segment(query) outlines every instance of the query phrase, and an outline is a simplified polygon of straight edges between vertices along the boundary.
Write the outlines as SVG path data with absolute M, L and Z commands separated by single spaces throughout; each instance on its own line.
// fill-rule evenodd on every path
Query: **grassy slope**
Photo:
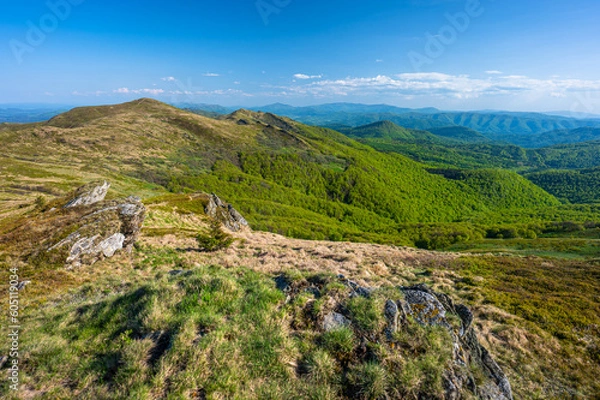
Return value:
M 354 398 L 362 390 L 364 399 L 383 394 L 409 399 L 440 394 L 440 377 L 449 356 L 448 338 L 441 331 L 406 324 L 397 337 L 400 347 L 392 348 L 382 343 L 369 343 L 365 357 L 352 329 L 327 336 L 309 322 L 326 305 L 315 301 L 309 292 L 286 304 L 284 294 L 275 289 L 274 276 L 284 273 L 294 280 L 307 279 L 326 283 L 322 293 L 334 294 L 342 288 L 332 277 L 339 272 L 356 278 L 362 283 L 379 287 L 383 297 L 389 295 L 397 286 L 424 282 L 473 308 L 480 338 L 507 373 L 517 398 L 553 399 L 566 397 L 591 398 L 597 393 L 599 304 L 597 300 L 600 279 L 597 266 L 581 261 L 546 260 L 533 257 L 464 257 L 374 245 L 291 240 L 264 233 L 242 233 L 231 249 L 213 253 L 195 252 L 193 235 L 207 226 L 200 201 L 193 196 L 168 194 L 148 200 L 148 220 L 132 256 L 123 255 L 74 271 L 57 270 L 47 277 L 31 276 L 33 283 L 20 295 L 24 311 L 21 343 L 23 396 L 47 399 L 90 398 L 143 399 L 203 397 L 210 398 Z M 345 305 L 361 314 L 357 327 L 381 328 L 382 298 L 377 293 L 371 301 Z M 56 282 L 42 291 L 40 279 L 51 279 Z M 170 274 L 171 270 L 184 270 L 182 275 Z
M 273 115 L 242 110 L 220 120 L 202 117 L 150 100 L 143 99 L 121 105 L 75 109 L 46 123 L 3 128 L 0 133 L 5 145 L 0 154 L 5 161 L 2 172 L 6 199 L 23 202 L 22 191 L 49 191 L 54 194 L 64 191 L 66 186 L 92 178 L 106 177 L 116 182 L 117 190 L 139 191 L 144 196 L 159 193 L 166 188 L 173 191 L 197 190 L 218 192 L 241 209 L 256 227 L 302 237 L 327 238 L 410 243 L 412 239 L 398 232 L 397 223 L 449 222 L 480 212 L 509 207 L 533 207 L 558 204 L 555 199 L 517 176 L 487 176 L 498 181 L 494 185 L 516 189 L 505 191 L 499 199 L 492 191 L 481 192 L 481 181 L 457 181 L 427 172 L 422 165 L 402 156 L 379 153 L 334 131 L 302 125 Z
M 476 222 L 514 223 L 532 217 L 539 221 L 559 220 L 564 215 L 584 220 L 598 215 L 598 209 L 564 209 L 558 206 L 536 212 L 520 201 L 538 202 L 532 195 L 556 204 L 552 198 L 513 179 L 514 175 L 488 171 L 507 183 L 506 190 L 525 190 L 517 196 L 495 196 L 497 180 L 491 186 L 481 185 L 482 175 L 466 176 L 478 187 L 427 172 L 422 166 L 399 156 L 385 156 L 329 130 L 304 127 L 269 115 L 241 112 L 222 122 L 194 116 L 149 100 L 122 106 L 76 110 L 47 124 L 2 128 L 2 193 L 3 227 L 18 224 L 17 215 L 35 211 L 35 196 L 53 197 L 91 179 L 109 178 L 116 190 L 110 195 L 141 194 L 149 207 L 148 222 L 132 258 L 122 256 L 75 271 L 30 271 L 33 282 L 22 295 L 25 329 L 23 338 L 25 396 L 51 399 L 76 397 L 161 398 L 169 391 L 180 396 L 279 398 L 286 396 L 332 398 L 340 394 L 339 364 L 315 332 L 299 337 L 291 334 L 286 322 L 295 314 L 283 305 L 283 296 L 273 288 L 272 273 L 302 269 L 307 276 L 344 265 L 368 283 L 380 286 L 427 282 L 474 307 L 482 339 L 507 371 L 518 398 L 589 397 L 598 392 L 598 336 L 597 265 L 582 261 L 545 260 L 534 258 L 458 258 L 454 255 L 408 251 L 401 257 L 395 248 L 372 246 L 378 262 L 369 265 L 359 251 L 369 245 L 281 240 L 275 255 L 272 236 L 257 242 L 252 236 L 241 238 L 234 249 L 211 255 L 190 251 L 190 236 L 203 228 L 202 206 L 192 196 L 167 194 L 161 183 L 174 189 L 187 185 L 220 192 L 250 213 L 249 218 L 261 228 L 275 230 L 288 226 L 299 230 L 295 235 L 343 232 L 363 240 L 382 238 L 375 233 L 364 234 L 361 223 L 386 234 L 391 219 L 372 210 L 393 210 L 393 201 L 442 197 L 427 208 L 429 213 L 447 213 L 446 202 L 478 201 L 493 207 L 511 207 L 500 215 L 475 213 L 469 217 Z M 422 353 L 422 360 L 402 382 L 409 395 L 418 395 L 420 385 L 440 389 L 432 379 L 441 364 L 429 350 L 438 348 L 438 338 L 412 329 L 404 360 Z M 366 389 L 389 385 L 389 370 L 358 363 L 352 376 L 373 378 L 356 382 Z M 389 180 L 406 186 L 404 192 L 373 200 L 368 191 L 389 186 Z M 316 372 L 296 375 L 294 365 L 312 365 Z M 167 273 L 173 269 L 193 270 L 189 276 L 173 277 Z M 266 271 L 265 259 L 271 259 L 278 269 Z M 313 256 L 315 261 L 302 266 L 302 255 Z M 203 267 L 209 265 L 237 266 L 230 270 Z M 252 320 L 261 330 L 246 330 Z M 18 263 L 6 259 L 2 267 Z M 345 195 L 335 202 L 327 197 Z M 467 195 L 456 195 L 457 186 Z

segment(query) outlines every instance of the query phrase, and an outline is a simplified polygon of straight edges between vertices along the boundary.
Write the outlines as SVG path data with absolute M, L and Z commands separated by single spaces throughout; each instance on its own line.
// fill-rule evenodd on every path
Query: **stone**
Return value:
M 467 331 L 471 326 L 474 317 L 472 312 L 469 309 L 469 308 L 462 304 L 458 304 L 455 308 L 456 313 L 460 317 L 462 324 L 461 329 L 459 334 L 462 338 Z
M 103 201 L 107 193 L 110 186 L 110 184 L 105 181 L 101 184 L 97 184 L 86 185 L 78 189 L 75 193 L 75 197 L 69 201 L 65 204 L 64 208 L 68 208 L 80 206 L 86 206 L 94 204 Z
M 209 201 L 205 208 L 206 215 L 219 221 L 228 229 L 231 231 L 237 232 L 248 226 L 248 222 L 245 219 L 234 207 L 229 204 L 226 204 L 214 193 L 209 196 Z
M 388 324 L 386 330 L 386 335 L 389 341 L 391 340 L 394 333 L 396 333 L 398 328 L 398 320 L 400 313 L 398 306 L 393 300 L 388 299 L 385 304 L 384 309 L 384 314 L 387 320 Z
M 341 314 L 334 311 L 332 311 L 325 315 L 322 323 L 323 329 L 326 332 L 342 328 L 343 327 L 349 326 L 351 322 L 345 317 Z
M 410 311 L 408 312 L 420 323 L 426 325 L 445 325 L 445 310 L 443 306 L 437 298 L 431 294 L 420 290 L 406 289 L 403 292 Z
M 119 232 L 114 234 L 108 238 L 99 243 L 99 250 L 102 251 L 103 255 L 108 258 L 113 256 L 117 250 L 122 249 L 125 238 L 123 234 Z
M 344 282 L 352 291 L 350 294 L 350 297 L 356 297 L 358 296 L 368 298 L 371 294 L 373 290 L 372 288 L 362 286 L 355 282 L 349 279 L 347 279 L 341 274 L 337 277 Z
M 291 286 L 290 283 L 285 275 L 279 275 L 274 279 L 277 289 L 282 291 L 285 293 L 289 292 L 291 290 Z
M 128 198 L 109 201 L 101 201 L 91 204 L 84 208 L 72 207 L 67 216 L 69 220 L 69 224 L 63 224 L 61 229 L 77 229 L 63 239 L 48 247 L 46 251 L 56 258 L 62 257 L 66 268 L 75 268 L 85 265 L 91 265 L 100 260 L 112 257 L 122 249 L 130 253 L 138 237 L 145 218 L 145 207 L 139 197 L 129 196 Z M 60 231 L 53 232 L 53 236 L 62 236 Z M 106 183 L 101 188 L 108 188 L 110 184 Z M 91 190 L 98 195 L 98 190 Z M 76 192 L 86 192 L 86 190 L 79 190 Z
M 410 287 L 400 287 L 403 293 L 411 315 L 420 323 L 424 325 L 440 325 L 448 329 L 453 340 L 453 365 L 464 366 L 468 363 L 476 363 L 481 367 L 488 377 L 486 381 L 474 388 L 480 398 L 490 400 L 513 400 L 512 391 L 510 383 L 502 370 L 485 347 L 480 344 L 472 327 L 473 314 L 467 307 L 461 304 L 455 305 L 447 295 L 436 293 L 423 284 Z M 455 370 L 451 369 L 445 372 L 443 385 L 445 390 L 445 400 L 452 400 L 461 398 L 462 388 L 474 386 L 472 377 L 463 373 L 455 373 Z M 455 313 L 461 318 L 461 328 L 457 336 L 452 327 L 445 319 L 446 311 Z

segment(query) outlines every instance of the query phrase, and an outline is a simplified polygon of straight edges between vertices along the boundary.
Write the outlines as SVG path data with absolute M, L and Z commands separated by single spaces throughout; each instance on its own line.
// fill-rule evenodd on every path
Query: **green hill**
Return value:
M 386 120 L 377 122 L 343 131 L 344 133 L 353 138 L 368 138 L 383 139 L 406 140 L 424 140 L 433 141 L 440 140 L 428 132 L 404 128 Z
M 554 130 L 546 132 L 528 135 L 505 135 L 502 139 L 508 142 L 516 144 L 525 147 L 532 148 L 536 148 L 556 145 L 578 143 L 599 140 L 600 138 L 600 128 L 596 127 L 580 127 L 582 128 L 570 129 L 564 129 Z
M 78 108 L 54 118 L 46 123 L 2 128 L 3 189 L 7 191 L 6 200 L 25 186 L 37 190 L 39 194 L 61 192 L 69 184 L 104 178 L 114 180 L 117 191 L 134 188 L 156 193 L 162 190 L 215 192 L 230 200 L 248 219 L 253 227 L 299 237 L 380 241 L 411 244 L 411 240 L 396 227 L 399 223 L 449 222 L 468 217 L 474 213 L 494 211 L 513 206 L 532 208 L 559 204 L 555 198 L 513 173 L 509 177 L 489 184 L 502 186 L 510 182 L 512 190 L 501 192 L 501 202 L 490 193 L 482 193 L 480 186 L 486 178 L 476 181 L 460 181 L 429 173 L 425 166 L 401 155 L 380 153 L 335 131 L 305 125 L 272 114 L 241 110 L 217 120 L 189 113 L 152 100 L 144 99 L 115 106 Z M 489 176 L 493 181 L 499 176 Z
M 543 133 L 562 130 L 566 131 L 582 128 L 597 128 L 600 124 L 600 120 L 592 118 L 584 119 L 569 118 L 564 116 L 535 113 L 521 113 L 501 111 L 459 112 L 445 112 L 435 109 L 410 109 L 381 105 L 366 105 L 356 104 L 340 103 L 303 107 L 296 107 L 278 104 L 258 108 L 262 110 L 286 116 L 308 124 L 324 126 L 347 126 L 356 127 L 387 120 L 406 128 L 432 131 L 430 130 L 453 126 L 469 128 L 495 140 L 501 140 L 521 145 L 521 141 L 529 141 L 532 147 L 539 147 L 561 143 L 565 143 L 558 135 L 555 141 L 548 142 L 547 137 L 543 137 Z M 536 140 L 529 140 L 530 135 Z

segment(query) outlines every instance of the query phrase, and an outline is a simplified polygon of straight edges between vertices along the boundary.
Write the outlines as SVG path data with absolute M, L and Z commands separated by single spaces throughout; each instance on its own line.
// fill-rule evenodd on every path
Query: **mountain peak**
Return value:
M 165 103 L 149 98 L 141 98 L 133 101 L 120 104 L 99 106 L 78 107 L 54 117 L 47 122 L 48 125 L 64 128 L 72 128 L 84 126 L 98 119 L 117 115 L 130 112 L 139 113 L 145 113 L 165 111 L 178 111 L 177 109 Z

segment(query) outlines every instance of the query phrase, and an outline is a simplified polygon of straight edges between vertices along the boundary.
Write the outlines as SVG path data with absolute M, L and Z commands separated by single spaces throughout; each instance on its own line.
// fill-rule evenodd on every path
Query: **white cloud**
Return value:
M 322 78 L 322 75 L 311 75 L 303 74 L 299 73 L 294 75 L 294 78 L 301 80 L 318 79 Z
M 164 93 L 166 92 L 162 89 L 151 89 L 147 88 L 139 89 L 130 89 L 126 87 L 122 87 L 124 88 L 119 88 L 115 90 L 113 90 L 113 93 L 118 94 L 142 94 L 159 95 Z
M 487 74 L 490 75 L 499 75 L 504 74 L 500 71 L 496 70 L 489 70 L 484 72 Z
M 570 92 L 577 92 L 600 91 L 600 81 L 595 81 L 572 79 L 540 79 L 517 75 L 501 75 L 493 74 L 485 78 L 474 78 L 467 75 L 453 75 L 435 72 L 429 73 L 404 73 L 393 76 L 380 75 L 373 77 L 348 77 L 344 79 L 330 80 L 318 80 L 313 82 L 278 88 L 288 95 L 312 96 L 325 97 L 354 95 L 361 96 L 387 94 L 405 96 L 429 96 L 450 99 L 470 99 L 484 96 L 505 95 L 514 95 L 524 93 L 534 94 L 540 97 L 547 96 L 557 97 L 565 95 Z
M 176 80 L 176 78 L 171 76 L 167 77 L 165 77 L 161 78 L 162 81 L 171 82 L 175 82 Z
M 376 59 L 375 62 L 377 63 L 381 63 L 385 60 L 380 59 Z
M 219 75 L 221 74 L 208 72 L 203 74 L 204 77 L 218 77 L 222 75 Z

